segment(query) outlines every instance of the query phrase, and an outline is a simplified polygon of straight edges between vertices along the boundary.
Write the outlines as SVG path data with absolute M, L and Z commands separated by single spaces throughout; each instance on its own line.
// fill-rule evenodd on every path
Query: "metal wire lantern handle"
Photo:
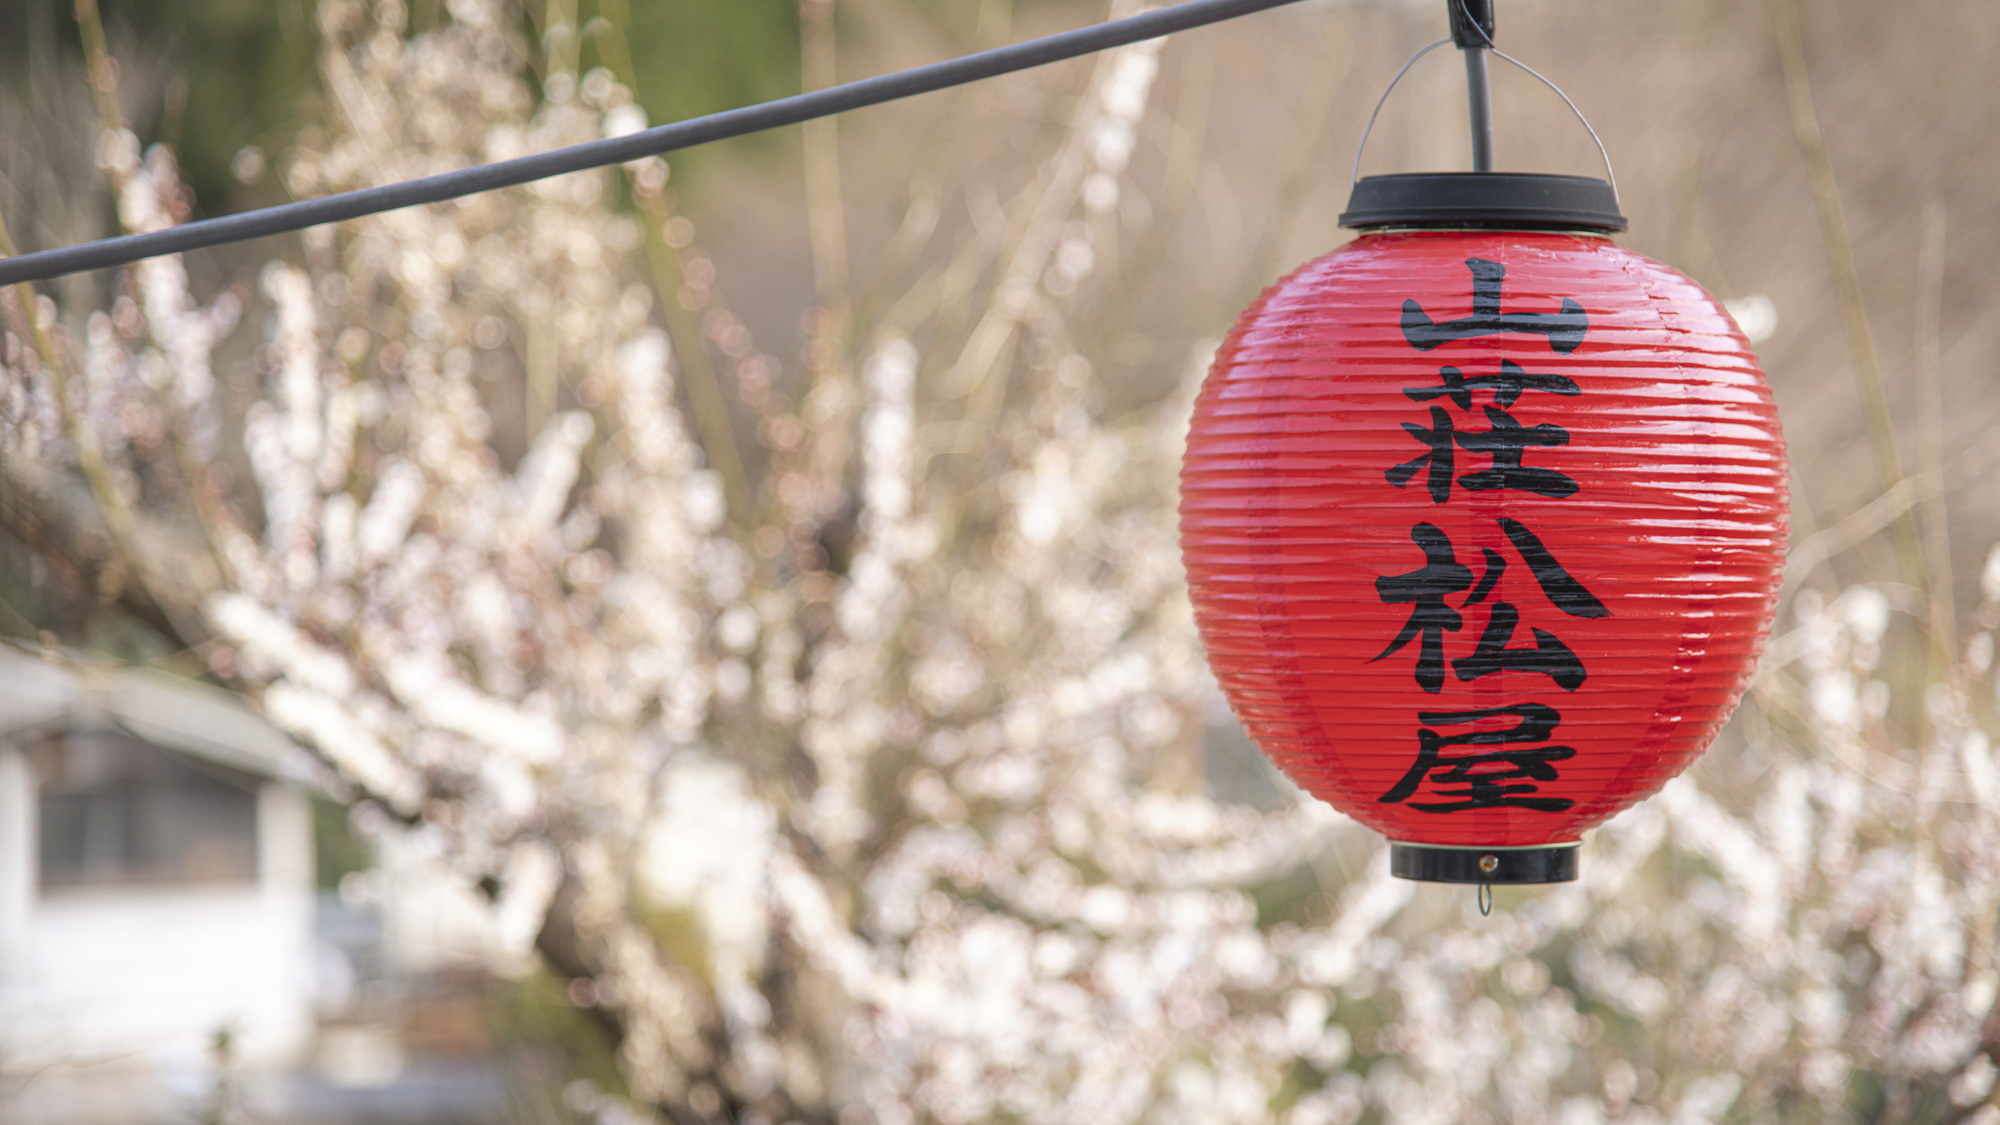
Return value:
M 1613 194 L 1614 203 L 1619 202 L 1616 178 L 1606 148 L 1587 119 L 1563 91 L 1554 83 L 1532 68 L 1492 46 L 1490 38 L 1485 49 L 1535 78 L 1557 94 L 1570 109 L 1589 134 L 1599 150 Z M 1424 56 L 1439 47 L 1452 43 L 1452 39 L 1448 37 L 1426 45 L 1411 56 L 1392 79 L 1375 105 L 1356 150 L 1351 169 L 1350 184 L 1358 183 L 1360 162 L 1366 142 L 1384 104 L 1404 75 Z

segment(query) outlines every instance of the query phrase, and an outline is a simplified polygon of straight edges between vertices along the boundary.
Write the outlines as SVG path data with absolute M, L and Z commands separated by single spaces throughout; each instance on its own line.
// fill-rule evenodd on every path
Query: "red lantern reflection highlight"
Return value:
M 1396 841 L 1512 848 L 1564 843 L 1660 787 L 1707 747 L 1741 695 L 1767 632 L 1787 534 L 1786 462 L 1775 407 L 1748 343 L 1718 304 L 1685 276 L 1601 237 L 1539 232 L 1412 231 L 1368 234 L 1296 271 L 1250 306 L 1222 346 L 1196 404 L 1182 477 L 1182 544 L 1198 625 L 1218 681 L 1256 743 L 1304 789 Z

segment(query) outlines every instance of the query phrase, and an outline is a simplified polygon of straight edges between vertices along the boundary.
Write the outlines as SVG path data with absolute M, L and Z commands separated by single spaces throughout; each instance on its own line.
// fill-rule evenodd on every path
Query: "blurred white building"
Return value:
M 311 812 L 299 750 L 224 692 L 138 670 L 59 666 L 13 649 L 0 649 L 0 1104 L 8 1121 L 132 1120 L 129 1107 L 198 1100 L 212 1075 L 214 1039 L 226 1028 L 235 1058 L 251 1069 L 296 1063 L 312 1035 L 313 874 Z

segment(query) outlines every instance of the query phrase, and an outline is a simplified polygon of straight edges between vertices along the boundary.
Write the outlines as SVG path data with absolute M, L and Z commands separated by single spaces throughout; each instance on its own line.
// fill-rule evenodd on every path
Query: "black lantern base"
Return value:
M 1575 881 L 1578 876 L 1578 844 L 1529 847 L 1461 847 L 1391 842 L 1390 853 L 1391 873 L 1397 877 L 1417 881 L 1468 884 L 1543 884 Z

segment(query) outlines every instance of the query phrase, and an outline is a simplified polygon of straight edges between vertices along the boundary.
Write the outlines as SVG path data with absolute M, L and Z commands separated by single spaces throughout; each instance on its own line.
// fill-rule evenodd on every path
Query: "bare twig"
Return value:
M 1789 552 L 1785 569 L 1785 581 L 1789 584 L 1796 582 L 1821 563 L 1840 554 L 1884 529 L 1908 518 L 1908 513 L 1918 504 L 1934 500 L 1942 495 L 1942 471 L 1923 473 L 1899 480 L 1881 495 L 1835 524 L 1800 540 Z
M 24 325 L 49 384 L 78 465 L 104 518 L 113 542 L 123 546 L 133 517 L 86 421 L 84 411 L 76 399 L 73 376 L 49 325 L 44 318 L 39 298 L 30 282 L 14 286 L 16 311 Z M 4 221 L 0 216 L 0 256 L 13 257 L 17 251 Z M 125 565 L 119 558 L 125 551 L 107 555 L 108 573 L 121 573 Z
M 117 70 L 110 57 L 97 0 L 75 0 L 75 13 L 86 54 L 87 72 L 100 123 L 100 129 L 116 129 L 122 127 L 122 115 L 117 102 Z
M 817 298 L 822 309 L 837 314 L 846 306 L 849 269 L 836 119 L 826 116 L 803 124 L 804 171 Z M 800 12 L 802 83 L 807 92 L 836 84 L 835 0 L 801 0 Z
M 171 395 L 162 395 L 161 407 L 170 420 L 168 444 L 210 547 L 215 566 L 225 573 L 231 568 L 226 540 L 247 533 L 209 477 L 208 466 L 196 452 L 193 436 L 196 424 L 188 406 Z M 96 0 L 77 0 L 75 11 L 86 52 L 87 70 L 95 99 L 101 143 L 109 141 L 125 128 L 117 100 L 117 67 L 108 52 L 107 40 Z M 130 178 L 130 166 L 116 159 L 99 161 L 117 198 L 122 195 Z M 134 263 L 131 271 L 140 277 L 159 266 L 151 260 Z M 182 637 L 201 636 L 201 629 L 188 627 L 178 631 Z M 121 212 L 119 221 L 121 231 L 136 233 Z M 131 516 L 108 511 L 114 520 L 130 524 Z M 147 329 L 158 344 L 157 327 L 148 318 Z M 88 476 L 91 468 L 80 451 L 79 463 Z M 93 492 L 99 491 L 96 481 L 92 480 Z M 6 253 L 15 253 L 9 243 Z
M 205 640 L 205 633 L 195 626 L 202 600 L 221 585 L 212 558 L 198 538 L 142 516 L 123 532 L 132 549 L 125 551 L 86 489 L 39 462 L 16 456 L 0 456 L 0 527 L 52 565 L 67 572 L 79 589 L 100 588 L 99 576 L 112 568 L 130 566 L 138 580 L 119 583 L 115 593 L 117 603 L 166 637 L 190 646 Z
M 1932 199 L 1922 213 L 1916 289 L 1914 327 L 1916 354 L 1914 363 L 1920 406 L 1919 462 L 1921 475 L 1943 477 L 1944 435 L 1944 406 L 1941 381 L 1940 326 L 1946 242 L 1946 215 L 1942 203 Z M 1921 506 L 1925 557 L 1929 565 L 1930 627 L 1934 668 L 1955 669 L 1958 655 L 1949 534 L 1945 498 L 1941 489 Z
M 1122 272 L 1125 280 L 1112 291 L 1100 313 L 1092 318 L 1092 331 L 1082 350 L 1088 355 L 1110 355 L 1130 326 L 1148 286 L 1143 283 L 1159 274 L 1175 233 L 1195 197 L 1209 121 L 1214 65 L 1208 55 L 1190 51 L 1182 55 L 1180 90 L 1174 120 L 1174 134 L 1152 220 L 1141 243 Z
M 802 414 L 813 419 L 805 439 L 803 477 L 831 488 L 834 494 L 806 496 L 805 510 L 787 513 L 789 523 L 816 526 L 829 517 L 853 447 L 853 422 L 858 412 L 851 354 L 853 307 L 837 119 L 829 117 L 804 123 L 802 137 L 808 228 L 812 251 L 817 306 L 810 345 L 816 359 L 802 398 Z M 837 46 L 834 23 L 835 0 L 800 0 L 802 87 L 808 91 L 828 88 L 837 82 Z
M 1345 116 L 1336 117 L 1330 112 L 1355 70 L 1351 63 L 1354 44 L 1346 29 L 1343 9 L 1327 9 L 1321 44 L 1297 103 L 1299 107 L 1285 151 L 1277 192 L 1260 234 L 1257 248 L 1248 263 L 1249 273 L 1239 287 L 1241 291 L 1236 307 L 1248 304 L 1286 266 L 1281 258 L 1287 241 L 1311 189 L 1322 184 L 1313 174 L 1320 168 L 1337 129 L 1350 126 Z
M 708 466 L 721 478 L 730 522 L 745 529 L 753 523 L 750 480 L 721 385 L 696 314 L 679 300 L 684 284 L 684 264 L 680 250 L 667 240 L 666 229 L 674 210 L 663 188 L 641 182 L 635 164 L 626 166 L 634 203 L 641 213 L 645 247 L 656 293 Z M 637 76 L 623 31 L 630 21 L 627 0 L 600 0 L 596 42 L 601 58 L 621 83 L 634 88 Z
M 1795 137 L 1805 157 L 1851 363 L 1861 391 L 1864 415 L 1879 482 L 1885 492 L 1894 489 L 1903 476 L 1890 407 L 1867 315 L 1836 178 L 1816 114 L 1796 0 L 1775 0 L 1776 34 Z M 1905 509 L 1893 526 L 1892 537 L 1905 582 L 1925 585 L 1926 569 L 1914 519 Z
M 1118 55 L 1114 52 L 1099 56 L 1073 126 L 1059 151 L 1051 158 L 1037 188 L 1027 193 L 1033 204 L 1025 210 L 1025 220 L 1016 228 L 1004 267 L 987 304 L 945 380 L 946 394 L 971 396 L 965 412 L 965 432 L 976 439 L 987 432 L 1005 398 L 1008 366 L 1000 361 L 1010 353 L 1017 327 L 1033 308 L 1036 284 L 1054 251 L 1053 227 L 1075 204 L 1088 167 L 1091 137 L 1083 126 L 1094 111 L 1095 96 Z

